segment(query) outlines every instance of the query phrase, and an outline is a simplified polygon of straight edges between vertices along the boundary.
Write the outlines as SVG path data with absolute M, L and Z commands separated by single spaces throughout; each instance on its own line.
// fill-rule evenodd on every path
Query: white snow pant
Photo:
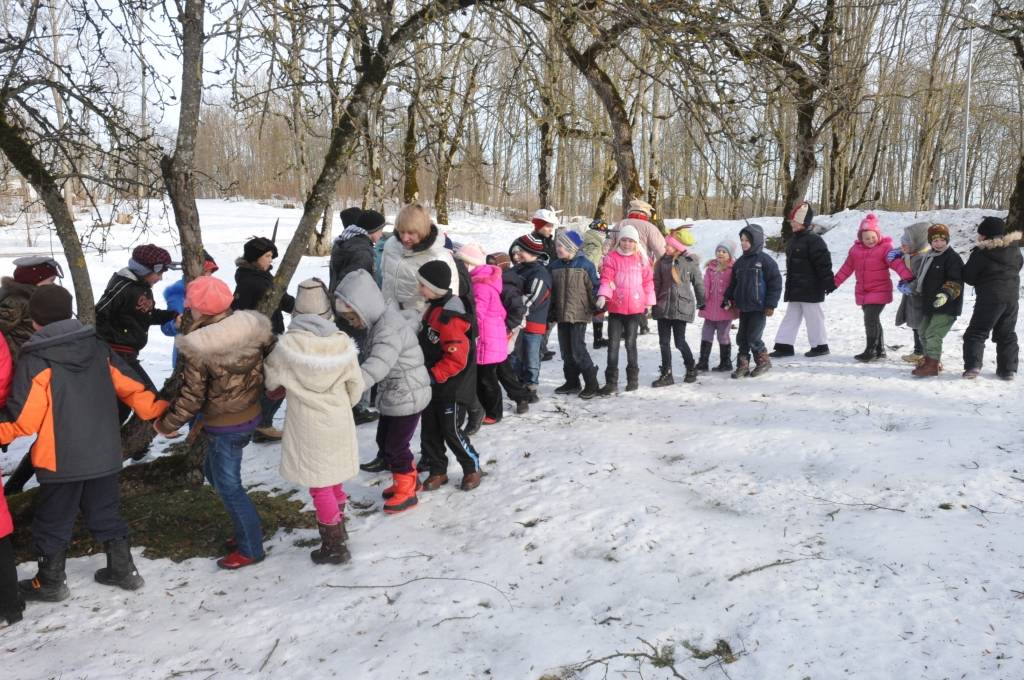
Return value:
M 823 303 L 788 302 L 786 313 L 780 324 L 775 340 L 775 344 L 794 345 L 802 321 L 806 321 L 806 327 L 808 340 L 811 348 L 827 344 L 827 336 Z

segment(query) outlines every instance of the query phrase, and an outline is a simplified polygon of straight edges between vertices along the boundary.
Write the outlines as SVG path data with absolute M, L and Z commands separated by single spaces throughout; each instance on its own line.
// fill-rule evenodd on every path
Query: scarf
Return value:
M 338 240 L 340 242 L 348 240 L 356 236 L 361 235 L 368 236 L 368 232 L 364 229 L 356 225 L 350 225 L 344 229 L 344 231 L 339 235 Z

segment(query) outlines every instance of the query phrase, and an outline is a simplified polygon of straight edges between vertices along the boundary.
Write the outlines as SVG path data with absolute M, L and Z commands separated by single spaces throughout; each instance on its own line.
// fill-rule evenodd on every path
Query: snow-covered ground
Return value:
M 394 518 L 375 511 L 349 517 L 353 562 L 342 567 L 315 566 L 294 542 L 315 532 L 273 536 L 265 563 L 230 574 L 203 558 L 177 563 L 136 557 L 147 584 L 137 594 L 111 590 L 91 580 L 101 557 L 69 560 L 70 599 L 58 605 L 31 604 L 21 625 L 0 630 L 2 678 L 172 678 L 309 677 L 316 672 L 339 677 L 533 680 L 558 675 L 566 665 L 623 652 L 645 651 L 644 642 L 673 647 L 680 676 L 741 679 L 926 678 L 1018 679 L 1024 677 L 1024 486 L 1021 384 L 996 380 L 991 345 L 981 379 L 963 382 L 960 339 L 974 304 L 968 288 L 964 313 L 946 340 L 945 372 L 939 379 L 917 380 L 899 359 L 912 340 L 909 330 L 893 328 L 894 303 L 883 314 L 890 359 L 862 366 L 851 357 L 863 348 L 862 321 L 850 281 L 827 299 L 831 356 L 805 360 L 806 338 L 800 334 L 797 358 L 780 360 L 765 377 L 739 381 L 711 372 L 694 384 L 650 389 L 659 361 L 655 335 L 641 336 L 641 390 L 591 402 L 551 394 L 562 379 L 559 360 L 543 364 L 541 401 L 525 416 L 508 415 L 473 438 L 489 473 L 478 490 L 464 494 L 454 484 L 420 496 L 419 508 Z M 299 212 L 252 204 L 202 201 L 204 239 L 229 283 L 242 242 L 253 233 L 267 235 L 278 217 L 282 243 L 298 222 Z M 109 234 L 112 252 L 88 257 L 97 296 L 136 242 L 174 243 L 155 210 L 153 232 L 143 237 L 120 225 Z M 452 238 L 502 250 L 529 226 L 458 214 L 450 230 Z M 883 230 L 897 240 L 903 225 L 922 219 L 944 220 L 954 228 L 954 247 L 966 254 L 980 210 L 914 214 L 879 213 Z M 282 487 L 277 445 L 250 445 L 242 475 L 257 487 Z M 822 217 L 836 269 L 841 264 L 864 212 Z M 742 221 L 700 221 L 695 228 L 698 252 L 706 259 L 723 236 L 735 239 Z M 169 369 L 170 340 L 154 329 L 142 361 L 158 382 Z M 582 672 L 581 678 L 636 677 L 637 660 L 615 658 Z M 382 476 L 365 474 L 345 485 L 354 500 L 379 504 Z M 729 665 L 691 658 L 683 643 L 707 650 L 725 640 L 739 658 Z M 10 258 L 25 252 L 23 231 L 1 241 L 0 271 L 10 271 Z M 295 280 L 326 273 L 326 258 L 305 258 Z M 373 425 L 359 428 L 362 458 L 374 455 Z M 0 461 L 8 470 L 26 448 L 19 442 Z M 645 662 L 642 678 L 673 677 Z M 770 234 L 779 232 L 779 218 L 756 219 Z M 784 309 L 780 308 L 764 335 L 770 345 Z M 687 340 L 697 346 L 700 329 L 690 328 Z M 22 577 L 34 574 L 34 564 L 22 564 Z

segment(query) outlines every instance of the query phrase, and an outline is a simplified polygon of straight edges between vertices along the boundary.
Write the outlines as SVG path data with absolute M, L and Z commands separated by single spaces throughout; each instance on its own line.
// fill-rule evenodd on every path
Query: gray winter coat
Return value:
M 365 324 L 367 333 L 361 370 L 366 389 L 378 383 L 377 407 L 384 416 L 407 416 L 419 413 L 426 407 L 431 398 L 430 378 L 425 367 L 415 328 L 400 312 L 395 303 L 385 303 L 383 295 L 370 274 L 363 269 L 346 274 L 336 289 L 335 296 L 355 311 Z
M 654 282 L 657 301 L 653 308 L 653 318 L 660 319 L 683 321 L 690 323 L 694 321 L 697 308 L 705 306 L 705 292 L 699 260 L 695 254 L 687 253 L 673 257 L 666 255 L 658 259 L 654 269 Z

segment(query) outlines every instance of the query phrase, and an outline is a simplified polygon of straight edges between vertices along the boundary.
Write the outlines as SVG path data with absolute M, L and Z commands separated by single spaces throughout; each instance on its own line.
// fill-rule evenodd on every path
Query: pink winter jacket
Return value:
M 644 313 L 647 307 L 652 306 L 656 303 L 652 266 L 645 256 L 639 251 L 627 257 L 616 248 L 609 252 L 603 260 L 600 272 L 600 284 L 598 295 L 607 299 L 606 310 L 611 313 L 627 315 Z
M 502 363 L 508 356 L 508 338 L 505 325 L 506 311 L 501 299 L 502 281 L 502 271 L 499 267 L 491 265 L 481 265 L 474 268 L 471 273 L 472 288 L 475 302 L 478 327 L 477 352 L 477 365 L 486 365 Z
M 733 320 L 739 317 L 739 311 L 735 309 L 722 309 L 721 305 L 726 291 L 731 281 L 732 275 L 732 263 L 722 271 L 717 271 L 717 259 L 711 259 L 706 265 L 704 276 L 704 283 L 706 304 L 704 309 L 699 312 L 699 316 L 709 321 L 718 321 Z
M 893 248 L 892 239 L 884 235 L 874 247 L 868 249 L 859 239 L 853 244 L 844 263 L 835 275 L 835 284 L 837 288 L 853 273 L 856 279 L 855 298 L 857 305 L 876 304 L 889 304 L 893 299 L 893 286 L 889 273 L 889 268 L 898 273 L 901 280 L 909 280 L 914 278 L 913 274 L 905 265 L 901 256 L 890 263 L 886 263 L 886 256 Z

